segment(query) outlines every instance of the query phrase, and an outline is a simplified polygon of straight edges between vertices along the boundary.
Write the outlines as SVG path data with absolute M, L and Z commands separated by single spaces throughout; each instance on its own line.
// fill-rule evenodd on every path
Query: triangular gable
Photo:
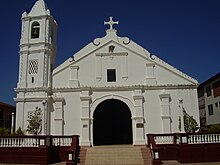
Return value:
M 72 57 L 68 59 L 62 64 L 55 69 L 54 74 L 55 74 L 61 70 L 62 70 L 67 67 L 73 63 L 75 63 L 85 58 L 91 54 L 95 52 L 97 52 L 104 47 L 105 47 L 111 44 L 114 44 L 125 49 L 125 51 L 131 52 L 137 55 L 142 57 L 146 60 L 152 61 L 150 57 L 150 53 L 146 50 L 128 38 L 126 37 L 119 37 L 116 35 L 116 31 L 115 34 L 111 30 L 111 32 L 108 33 L 108 31 L 106 36 L 102 38 L 98 38 L 84 47 L 79 51 L 72 56 Z M 69 62 L 72 61 L 71 63 Z
M 122 47 L 125 51 L 126 52 L 131 52 L 136 55 L 143 58 L 146 62 L 153 63 L 156 65 L 158 65 L 166 70 L 171 72 L 180 77 L 188 81 L 193 84 L 197 85 L 198 84 L 197 80 L 194 79 L 175 68 L 154 55 L 150 55 L 150 53 L 145 49 L 128 38 L 126 37 L 120 37 L 116 35 L 116 30 L 107 31 L 107 35 L 105 37 L 96 39 L 92 42 L 87 45 L 75 54 L 69 59 L 59 66 L 54 70 L 54 74 L 55 74 L 70 66 L 71 65 L 73 65 L 87 57 L 95 52 L 97 52 L 104 47 L 109 47 L 107 46 L 113 44 L 120 47 Z

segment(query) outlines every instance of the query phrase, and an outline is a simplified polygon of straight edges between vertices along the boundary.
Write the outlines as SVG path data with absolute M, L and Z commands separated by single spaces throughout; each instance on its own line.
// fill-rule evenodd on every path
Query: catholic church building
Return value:
M 117 24 L 111 16 L 109 22 L 105 22 L 109 27 L 104 37 L 95 39 L 60 65 L 55 68 L 56 54 L 56 46 L 57 24 L 43 0 L 38 0 L 29 13 L 25 12 L 22 15 L 22 26 L 19 57 L 19 76 L 17 86 L 15 89 L 17 95 L 15 99 L 17 112 L 16 119 L 16 128 L 27 129 L 28 122 L 31 118 L 37 106 L 42 110 L 42 134 L 51 135 L 80 135 L 80 142 L 81 146 L 87 146 L 113 144 L 125 144 L 142 145 L 146 144 L 146 134 L 151 133 L 167 133 L 184 132 L 183 117 L 183 109 L 195 118 L 199 124 L 197 90 L 198 82 L 162 60 L 128 38 L 118 36 L 114 25 Z

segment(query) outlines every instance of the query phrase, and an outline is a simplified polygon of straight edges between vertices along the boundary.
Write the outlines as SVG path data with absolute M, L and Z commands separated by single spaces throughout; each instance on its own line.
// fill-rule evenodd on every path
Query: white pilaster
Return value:
M 27 66 L 28 60 L 28 52 L 26 51 L 24 52 L 20 52 L 20 56 L 19 69 L 19 78 L 17 86 L 19 88 L 25 88 L 27 85 L 27 69 L 25 69 L 29 66 Z
M 155 64 L 153 63 L 147 63 L 146 66 L 146 85 L 156 85 L 156 79 L 154 74 L 154 70 Z
M 81 106 L 82 110 L 81 113 L 81 143 L 80 141 L 82 147 L 83 146 L 91 146 L 90 129 L 90 103 L 91 99 L 90 97 L 90 93 L 89 89 L 83 89 L 81 92 L 81 97 L 80 95 L 81 102 Z
M 132 92 L 134 92 L 133 99 L 134 99 L 135 107 L 135 111 L 134 115 L 136 115 L 132 117 L 134 130 L 133 133 L 133 144 L 136 145 L 144 145 L 145 143 L 144 125 L 144 121 L 143 104 L 143 99 L 144 99 L 142 94 L 142 90 L 140 89 L 136 89 Z
M 127 56 L 129 54 L 125 53 L 126 54 L 122 55 L 121 59 L 122 69 L 122 78 L 125 80 L 127 80 L 128 76 L 128 69 Z
M 79 66 L 70 66 L 70 76 L 69 83 L 69 87 L 78 87 L 79 85 L 78 74 Z
M 16 131 L 19 127 L 23 130 L 27 130 L 26 129 L 24 126 L 24 120 L 27 118 L 24 118 L 24 102 L 17 102 L 16 105 L 16 111 L 17 109 L 16 114 L 16 122 L 15 127 L 16 125 Z
M 161 115 L 163 127 L 163 133 L 169 133 L 173 132 L 171 130 L 171 121 L 170 106 L 170 94 L 164 93 L 163 91 L 163 93 L 159 95 L 161 102 Z
M 54 117 L 55 123 L 55 134 L 58 135 L 64 135 L 64 107 L 63 109 L 64 99 L 62 98 L 54 98 L 55 104 L 55 119 Z
M 96 79 L 101 80 L 102 76 L 102 56 L 100 55 L 96 55 Z

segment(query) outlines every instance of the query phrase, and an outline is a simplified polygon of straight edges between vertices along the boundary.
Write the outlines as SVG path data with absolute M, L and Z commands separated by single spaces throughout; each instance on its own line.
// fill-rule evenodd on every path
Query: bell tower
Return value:
M 52 84 L 52 72 L 55 65 L 56 53 L 56 46 L 57 24 L 50 12 L 44 0 L 37 0 L 29 13 L 25 12 L 22 15 L 22 26 L 20 44 L 19 61 L 19 76 L 16 90 L 17 96 L 15 99 L 17 112 L 16 119 L 16 126 L 17 130 L 20 126 L 23 130 L 27 130 L 28 120 L 30 119 L 31 115 L 38 106 L 42 111 L 42 134 L 50 134 L 50 109 L 52 102 L 50 99 Z
M 51 75 L 53 68 L 55 64 L 56 52 L 56 40 L 57 26 L 56 22 L 51 15 L 50 12 L 45 3 L 44 0 L 38 0 L 33 7 L 29 14 L 25 12 L 22 15 L 22 28 L 20 44 L 20 57 L 19 80 L 17 86 L 19 88 L 33 88 L 40 87 L 47 88 L 51 87 L 52 80 Z

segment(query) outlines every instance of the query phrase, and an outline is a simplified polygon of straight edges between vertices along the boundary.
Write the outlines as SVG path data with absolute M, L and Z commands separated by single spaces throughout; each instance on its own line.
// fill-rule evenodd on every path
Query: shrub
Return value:
M 185 132 L 188 133 L 194 133 L 198 130 L 198 126 L 197 121 L 193 118 L 194 117 L 190 115 L 185 111 L 187 110 L 183 109 L 184 119 L 184 124 Z
M 28 120 L 29 123 L 27 127 L 27 131 L 31 134 L 37 135 L 41 133 L 42 129 L 42 113 L 40 108 L 38 107 L 37 106 L 30 120 Z
M 212 125 L 208 130 L 208 132 L 213 133 L 220 133 L 220 126 L 218 125 Z
M 21 128 L 20 126 L 16 131 L 16 132 L 13 133 L 13 135 L 24 135 L 25 133 Z
M 9 134 L 9 130 L 5 128 L 0 128 L 0 133 L 1 137 L 3 135 L 8 135 Z

